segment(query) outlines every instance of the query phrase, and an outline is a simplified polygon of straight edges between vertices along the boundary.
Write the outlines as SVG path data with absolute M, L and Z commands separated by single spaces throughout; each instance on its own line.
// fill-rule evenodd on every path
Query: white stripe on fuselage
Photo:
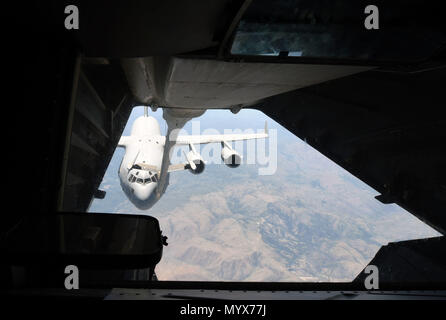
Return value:
M 119 171 L 119 176 L 122 189 L 129 199 L 137 208 L 145 210 L 153 206 L 159 198 L 156 195 L 157 183 L 152 181 L 144 184 L 136 182 L 129 182 L 129 175 L 131 174 L 138 179 L 150 179 L 150 175 L 156 174 L 156 170 L 130 169 L 135 164 L 143 164 L 156 167 L 161 168 L 164 147 L 165 137 L 161 136 L 160 127 L 156 118 L 143 116 L 136 119 L 132 125 L 131 134 L 126 140 L 125 153 Z

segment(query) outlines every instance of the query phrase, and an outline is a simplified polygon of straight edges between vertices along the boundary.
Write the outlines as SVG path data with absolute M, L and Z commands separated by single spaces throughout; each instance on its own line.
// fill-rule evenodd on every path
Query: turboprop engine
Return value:
M 231 168 L 235 168 L 239 166 L 241 163 L 241 156 L 226 143 L 227 142 L 222 142 L 222 146 L 221 157 L 223 161 L 227 166 Z

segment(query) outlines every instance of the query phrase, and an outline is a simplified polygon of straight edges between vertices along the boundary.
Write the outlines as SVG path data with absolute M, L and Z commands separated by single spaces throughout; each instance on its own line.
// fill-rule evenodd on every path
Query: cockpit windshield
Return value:
M 137 178 L 135 175 L 139 175 L 139 172 L 134 173 L 136 174 L 131 173 L 128 178 L 128 181 L 131 183 L 136 183 L 145 185 L 150 183 L 153 182 L 155 183 L 158 182 L 158 179 L 156 175 L 149 171 L 150 172 L 148 172 L 150 176 L 146 178 Z

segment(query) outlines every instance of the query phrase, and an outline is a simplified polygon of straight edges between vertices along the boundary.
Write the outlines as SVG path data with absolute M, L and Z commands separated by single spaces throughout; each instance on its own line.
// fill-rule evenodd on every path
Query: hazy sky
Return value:
M 214 129 L 219 130 L 222 134 L 224 129 L 262 129 L 263 131 L 265 121 L 268 121 L 268 128 L 274 128 L 280 131 L 280 134 L 284 134 L 293 135 L 285 129 L 260 111 L 251 109 L 242 109 L 239 113 L 235 114 L 228 110 L 207 110 L 202 116 L 193 119 L 187 123 L 184 128 L 189 133 L 191 133 L 193 121 L 199 121 L 201 130 Z M 144 107 L 135 107 L 132 112 L 122 135 L 130 135 L 131 126 L 136 118 L 144 114 Z M 166 126 L 164 119 L 162 117 L 162 109 L 160 108 L 154 113 L 149 107 L 149 116 L 154 116 L 158 121 L 161 128 L 162 134 L 165 134 Z

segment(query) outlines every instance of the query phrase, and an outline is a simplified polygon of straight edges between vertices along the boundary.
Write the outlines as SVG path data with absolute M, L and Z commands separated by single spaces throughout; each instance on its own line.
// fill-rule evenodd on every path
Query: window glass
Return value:
M 419 1 L 411 1 L 412 5 L 399 2 L 393 4 L 389 3 L 376 4 L 378 8 L 378 30 L 367 30 L 363 24 L 368 15 L 364 13 L 366 5 L 361 1 L 348 1 L 344 2 L 315 0 L 309 1 L 291 1 L 285 0 L 273 1 L 259 0 L 252 3 L 243 16 L 236 30 L 230 54 L 239 55 L 290 56 L 299 57 L 388 61 L 419 61 L 429 57 L 446 44 L 446 29 L 437 25 L 443 23 L 444 19 L 440 18 L 435 21 L 433 17 L 441 12 L 433 6 L 428 6 Z

